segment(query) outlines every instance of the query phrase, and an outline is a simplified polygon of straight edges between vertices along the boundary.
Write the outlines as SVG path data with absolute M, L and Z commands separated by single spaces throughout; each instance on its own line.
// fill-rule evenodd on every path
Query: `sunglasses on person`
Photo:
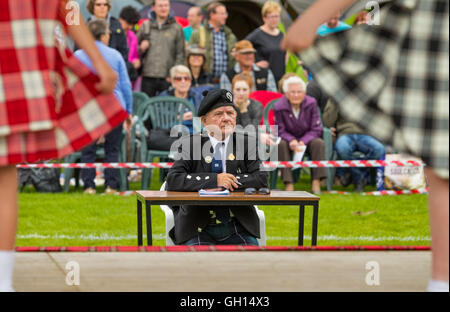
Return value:
M 181 80 L 187 81 L 191 81 L 191 78 L 189 77 L 174 77 L 173 79 L 178 82 L 183 81 Z
M 254 188 L 246 188 L 245 191 L 245 195 L 255 195 L 257 193 L 261 195 L 266 195 L 270 194 L 270 189 L 268 188 L 260 188 L 257 190 Z

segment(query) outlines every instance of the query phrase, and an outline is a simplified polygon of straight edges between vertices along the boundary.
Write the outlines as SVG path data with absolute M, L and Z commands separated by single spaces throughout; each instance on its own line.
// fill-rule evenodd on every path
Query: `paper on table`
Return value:
M 199 190 L 199 196 L 225 196 L 230 195 L 230 193 L 228 189 L 217 188 L 215 189 L 203 189 Z
M 293 157 L 293 161 L 297 162 L 302 161 L 304 155 L 306 150 L 306 146 L 304 145 L 297 147 L 297 151 L 295 152 Z

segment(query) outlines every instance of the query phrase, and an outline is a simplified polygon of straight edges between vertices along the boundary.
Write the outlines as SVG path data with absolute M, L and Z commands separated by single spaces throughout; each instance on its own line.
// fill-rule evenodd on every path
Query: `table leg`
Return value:
M 316 246 L 317 244 L 317 238 L 318 224 L 318 220 L 319 206 L 318 202 L 315 202 L 313 205 L 313 213 L 312 236 L 311 246 Z
M 299 246 L 303 246 L 304 228 L 304 213 L 305 207 L 304 209 L 304 204 L 300 204 L 299 215 L 299 231 L 298 244 Z
M 148 201 L 147 200 L 145 204 L 146 206 L 146 219 L 147 237 L 147 244 L 148 246 L 152 246 L 152 233 L 151 214 L 151 203 Z
M 143 245 L 143 241 L 142 224 L 142 203 L 138 198 L 137 203 L 137 227 L 138 231 L 137 235 L 138 239 L 138 246 L 142 246 Z

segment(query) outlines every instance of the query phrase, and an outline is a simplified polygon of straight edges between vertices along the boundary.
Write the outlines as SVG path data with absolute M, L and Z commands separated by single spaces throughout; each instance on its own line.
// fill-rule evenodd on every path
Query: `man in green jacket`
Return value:
M 154 0 L 153 2 L 150 20 L 143 23 L 139 29 L 137 34 L 139 45 L 139 52 L 142 60 L 142 75 L 143 77 L 141 90 L 151 97 L 157 95 L 162 91 L 167 90 L 170 85 L 167 80 L 171 68 L 176 65 L 182 65 L 185 61 L 185 50 L 184 34 L 182 28 L 170 14 L 170 0 Z
M 235 59 L 232 55 L 232 50 L 237 40 L 230 28 L 225 25 L 228 16 L 226 8 L 224 5 L 218 2 L 214 2 L 209 5 L 206 14 L 206 20 L 203 26 L 194 31 L 190 39 L 189 44 L 196 44 L 205 48 L 206 50 L 206 62 L 207 70 L 213 75 L 213 83 L 219 84 L 221 75 L 229 69 L 233 67 L 235 63 Z

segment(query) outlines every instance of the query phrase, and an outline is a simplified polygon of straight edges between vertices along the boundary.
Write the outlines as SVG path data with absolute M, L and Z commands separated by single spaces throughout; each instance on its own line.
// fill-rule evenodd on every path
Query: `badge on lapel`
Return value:
M 212 157 L 210 156 L 206 156 L 205 158 L 205 162 L 209 164 L 210 163 L 212 162 Z
M 235 155 L 232 153 L 230 153 L 228 157 L 229 160 L 231 161 L 235 160 Z

